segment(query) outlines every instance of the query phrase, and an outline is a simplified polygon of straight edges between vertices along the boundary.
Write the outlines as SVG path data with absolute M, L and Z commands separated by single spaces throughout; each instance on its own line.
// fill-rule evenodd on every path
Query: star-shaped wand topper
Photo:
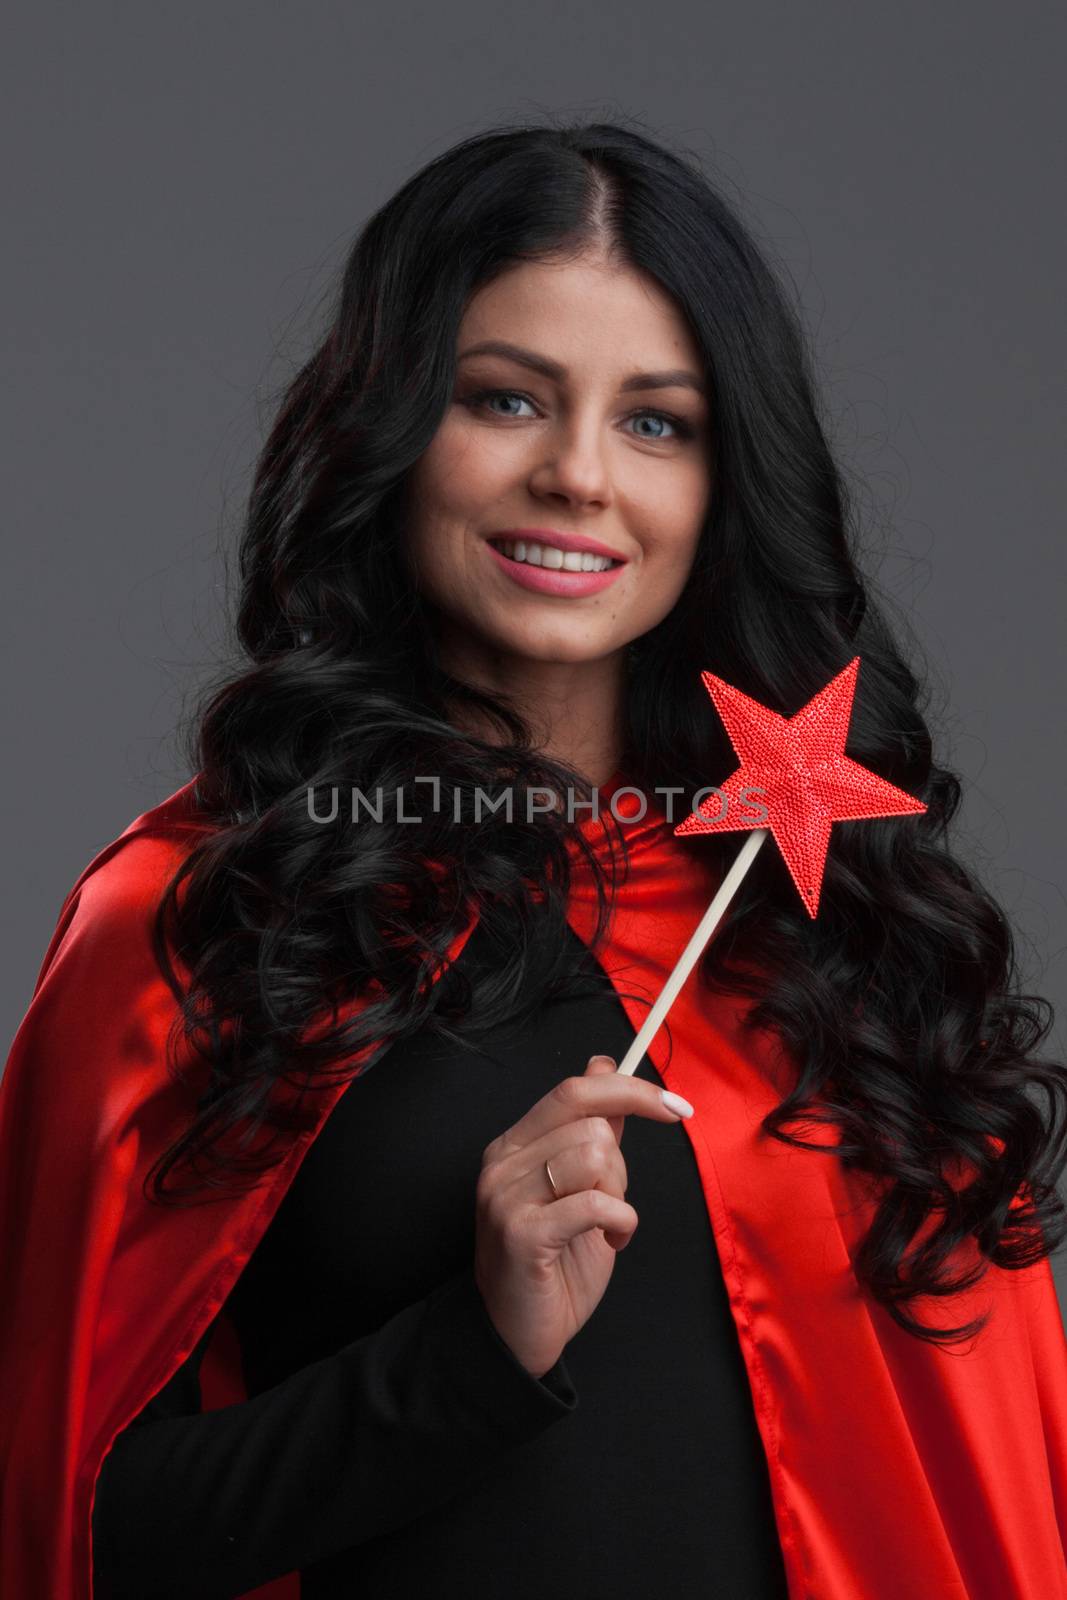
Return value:
M 719 712 L 741 765 L 673 832 L 677 835 L 751 830 L 617 1071 L 632 1074 L 765 839 L 773 833 L 810 918 L 817 915 L 832 822 L 926 812 L 927 805 L 846 756 L 844 752 L 860 660 L 858 655 L 791 718 L 786 718 L 706 670 L 701 678 Z M 752 817 L 753 806 L 765 806 L 766 816 Z
M 844 752 L 860 660 L 858 655 L 791 718 L 787 719 L 706 670 L 701 677 L 722 719 L 741 766 L 673 832 L 680 835 L 748 830 L 762 825 L 743 812 L 754 803 L 745 793 L 757 788 L 768 813 L 767 822 L 811 918 L 817 914 L 832 822 L 926 812 L 925 804 L 846 756 Z

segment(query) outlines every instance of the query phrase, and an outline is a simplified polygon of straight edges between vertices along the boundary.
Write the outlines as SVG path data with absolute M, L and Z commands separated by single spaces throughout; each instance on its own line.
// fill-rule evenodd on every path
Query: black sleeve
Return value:
M 199 1408 L 199 1366 L 210 1335 L 143 1411 L 117 1436 L 100 1469 L 92 1515 L 94 1600 L 225 1599 L 400 1527 L 455 1495 L 482 1474 L 512 1445 L 527 1440 L 575 1409 L 578 1400 L 562 1357 L 540 1380 L 530 1375 L 497 1333 L 469 1267 L 371 1333 L 246 1401 L 204 1413 Z M 196 1414 L 166 1414 L 177 1406 Z

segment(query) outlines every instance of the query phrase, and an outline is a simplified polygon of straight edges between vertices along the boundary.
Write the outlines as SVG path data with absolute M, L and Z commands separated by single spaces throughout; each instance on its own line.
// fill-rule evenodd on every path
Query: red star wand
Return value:
M 844 752 L 860 660 L 859 655 L 793 716 L 787 719 L 706 670 L 701 677 L 722 719 L 741 764 L 718 790 L 673 831 L 679 835 L 751 830 L 618 1070 L 632 1074 L 768 834 L 773 834 L 810 917 L 816 917 L 832 822 L 926 812 L 925 804 L 846 756 Z M 738 815 L 738 807 L 751 809 L 760 804 L 763 816 Z

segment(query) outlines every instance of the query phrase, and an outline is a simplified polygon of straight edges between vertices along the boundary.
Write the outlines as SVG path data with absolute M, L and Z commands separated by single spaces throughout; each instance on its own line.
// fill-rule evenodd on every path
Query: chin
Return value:
M 512 643 L 509 648 L 512 655 L 533 663 L 548 665 L 580 665 L 599 661 L 612 652 L 607 648 L 590 647 L 588 643 L 569 645 L 548 645 L 542 644 L 528 648 Z

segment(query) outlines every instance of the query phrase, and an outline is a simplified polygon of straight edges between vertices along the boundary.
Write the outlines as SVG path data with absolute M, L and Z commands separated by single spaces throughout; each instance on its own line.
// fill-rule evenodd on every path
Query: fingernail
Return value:
M 685 1098 L 666 1089 L 660 1089 L 661 1097 L 665 1106 L 670 1110 L 685 1118 L 694 1115 L 694 1108 Z

